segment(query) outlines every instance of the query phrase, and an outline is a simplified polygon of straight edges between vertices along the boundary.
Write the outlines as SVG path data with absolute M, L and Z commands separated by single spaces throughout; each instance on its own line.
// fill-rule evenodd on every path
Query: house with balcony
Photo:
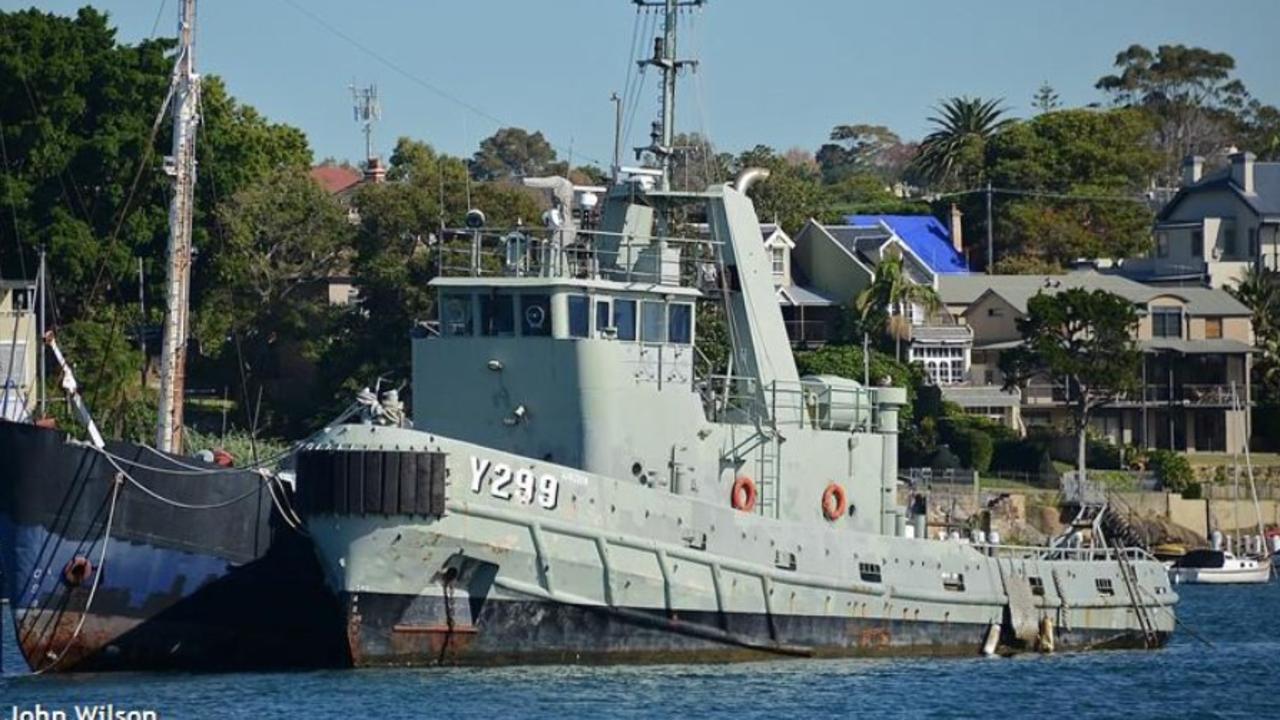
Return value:
M 841 224 L 829 225 L 810 219 L 792 241 L 785 286 L 780 287 L 780 300 L 792 343 L 800 347 L 821 344 L 837 336 L 843 317 L 859 293 L 873 282 L 880 263 L 890 255 L 902 258 L 905 272 L 911 281 L 936 288 L 939 276 L 969 272 L 960 251 L 959 219 L 956 213 L 951 230 L 931 216 L 863 215 L 847 216 Z M 891 309 L 904 315 L 905 324 L 911 326 L 910 351 L 914 357 L 918 348 L 923 357 L 925 346 L 935 344 L 952 352 L 953 346 L 967 339 L 966 330 L 954 328 L 936 333 L 917 331 L 924 326 L 938 324 L 938 318 L 926 318 L 923 308 Z M 942 367 L 940 354 L 936 365 Z
M 1051 276 L 959 275 L 941 277 L 937 290 L 949 312 L 973 332 L 971 357 L 961 381 L 942 377 L 943 396 L 970 412 L 1004 419 L 1015 427 L 1066 426 L 1070 420 L 1068 387 L 1053 378 L 1040 378 L 1029 383 L 1022 394 L 1003 393 L 1004 378 L 999 368 L 1001 354 L 1023 343 L 1016 322 L 1027 314 L 1028 300 L 1040 293 L 1057 293 L 1069 288 L 1107 291 L 1133 301 L 1140 317 L 1134 339 L 1144 355 L 1139 391 L 1098 412 L 1092 422 L 1097 434 L 1114 442 L 1185 451 L 1225 451 L 1239 447 L 1247 435 L 1252 391 L 1250 377 L 1253 338 L 1251 312 L 1222 288 L 1167 286 L 1140 283 L 1125 277 L 1087 270 Z
M 1229 156 L 1228 167 L 1206 174 L 1204 157 L 1194 156 L 1184 160 L 1182 186 L 1158 214 L 1154 229 L 1155 241 L 1150 257 L 1125 260 L 1121 265 L 1121 272 L 1131 278 L 1146 283 L 1171 285 L 1198 284 L 1219 288 L 1236 285 L 1248 268 L 1256 266 L 1280 270 L 1280 162 L 1257 162 L 1253 153 L 1239 152 Z
M 0 280 L 0 418 L 17 421 L 28 419 L 36 400 L 37 365 L 41 346 L 39 341 L 36 314 L 36 287 L 34 282 Z

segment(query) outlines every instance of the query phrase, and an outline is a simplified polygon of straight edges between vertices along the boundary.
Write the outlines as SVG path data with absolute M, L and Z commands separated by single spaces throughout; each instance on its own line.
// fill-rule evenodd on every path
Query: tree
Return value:
M 1086 478 L 1087 433 L 1089 421 L 1096 411 L 1137 388 L 1142 358 L 1132 338 L 1138 318 L 1133 304 L 1120 296 L 1100 290 L 1089 291 L 1082 288 L 1071 288 L 1056 294 L 1038 294 L 1029 300 L 1026 316 L 1017 322 L 1024 344 L 1002 354 L 1000 361 L 1006 389 L 1021 388 L 1032 378 L 1049 378 L 1063 383 L 1077 441 L 1077 467 L 1080 479 Z
M 938 114 L 928 119 L 937 128 L 924 139 L 912 164 L 925 180 L 940 188 L 974 184 L 985 179 L 984 162 L 986 144 L 1012 123 L 1012 119 L 1004 117 L 1005 109 L 1000 106 L 1003 100 L 962 97 L 951 97 L 935 110 Z
M 998 197 L 997 224 L 1001 258 L 1014 254 L 1032 257 L 1040 263 L 1063 265 L 1081 258 L 1124 258 L 1142 254 L 1149 248 L 1152 217 L 1143 194 L 1161 159 L 1145 142 L 1152 125 L 1147 115 L 1141 111 L 1125 109 L 1106 111 L 1075 109 L 1044 113 L 1031 120 L 1013 124 L 987 145 L 989 175 L 995 186 L 1032 194 Z M 968 198 L 967 215 L 980 216 L 986 208 L 974 207 L 980 198 Z
M 836 183 L 852 175 L 866 174 L 875 175 L 883 181 L 900 180 L 914 150 L 914 146 L 905 145 L 897 134 L 882 125 L 855 124 L 834 126 L 829 136 L 830 142 L 822 146 L 815 155 L 825 183 Z
M 701 192 L 714 183 L 727 181 L 731 175 L 732 156 L 727 153 L 718 153 L 709 139 L 698 133 L 676 134 L 674 141 L 674 151 L 671 164 L 671 176 L 672 188 L 676 190 Z
M 735 172 L 752 167 L 762 167 L 770 170 L 771 174 L 768 180 L 754 184 L 749 193 L 756 206 L 757 214 L 762 220 L 776 220 L 787 232 L 795 233 L 811 218 L 827 221 L 833 219 L 828 195 L 813 164 L 788 162 L 786 158 L 780 156 L 770 147 L 759 145 L 741 154 L 734 165 Z
M 552 174 L 563 174 L 563 169 L 553 168 L 556 161 L 556 152 L 540 131 L 531 133 L 521 128 L 501 128 L 493 135 L 482 141 L 470 164 L 472 175 L 476 180 L 494 180 L 540 176 Z
M 1039 114 L 1047 113 L 1058 109 L 1061 105 L 1060 99 L 1058 94 L 1046 80 L 1038 89 L 1033 97 L 1032 106 Z
M 1233 116 L 1247 105 L 1249 96 L 1243 83 L 1232 76 L 1236 63 L 1231 55 L 1183 45 L 1161 45 L 1153 52 L 1144 46 L 1135 44 L 1117 54 L 1114 63 L 1119 73 L 1101 77 L 1094 86 L 1109 94 L 1117 106 L 1143 108 L 1158 121 L 1154 136 L 1155 145 L 1163 154 L 1162 176 L 1166 182 L 1175 182 L 1182 157 L 1193 154 L 1208 155 L 1229 143 L 1232 132 Z
M 864 332 L 870 328 L 880 326 L 894 339 L 896 360 L 901 361 L 901 341 L 909 337 L 911 310 L 913 306 L 919 306 L 929 315 L 935 314 L 942 305 L 936 292 L 931 286 L 914 282 L 906 273 L 903 259 L 900 253 L 889 251 L 881 260 L 875 271 L 875 279 L 855 297 L 854 306 L 859 315 Z
M 1280 275 L 1277 271 L 1251 267 L 1237 285 L 1227 289 L 1234 297 L 1251 310 L 1256 346 L 1260 351 L 1254 370 L 1263 391 L 1273 399 L 1280 398 Z

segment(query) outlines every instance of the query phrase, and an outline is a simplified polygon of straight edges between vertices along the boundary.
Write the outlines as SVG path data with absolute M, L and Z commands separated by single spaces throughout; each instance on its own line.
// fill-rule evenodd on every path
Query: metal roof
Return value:
M 953 247 L 950 232 L 938 219 L 930 215 L 853 215 L 845 218 L 845 222 L 854 225 L 876 225 L 883 222 L 936 274 L 968 274 L 968 268 L 963 257 Z
M 945 305 L 971 305 L 988 291 L 998 295 L 1020 312 L 1025 313 L 1029 299 L 1042 292 L 1050 294 L 1072 288 L 1107 291 L 1125 298 L 1138 305 L 1145 306 L 1158 297 L 1175 297 L 1185 302 L 1187 313 L 1194 316 L 1252 316 L 1250 310 L 1224 290 L 1201 287 L 1175 287 L 1148 285 L 1117 275 L 1100 273 L 1089 270 L 1049 276 L 1041 275 L 944 275 L 939 277 L 939 295 Z

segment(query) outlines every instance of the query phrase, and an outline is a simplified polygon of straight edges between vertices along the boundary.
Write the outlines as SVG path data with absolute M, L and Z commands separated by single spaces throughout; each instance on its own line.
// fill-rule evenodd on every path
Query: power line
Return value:
M 464 109 L 501 127 L 509 127 L 511 124 L 477 106 L 472 104 L 407 70 L 389 58 L 351 36 L 294 0 L 280 0 L 324 29 L 403 77 L 445 100 L 455 104 Z M 600 160 L 593 157 L 583 156 L 591 162 L 601 166 Z M 563 151 L 563 147 L 553 146 L 558 151 Z

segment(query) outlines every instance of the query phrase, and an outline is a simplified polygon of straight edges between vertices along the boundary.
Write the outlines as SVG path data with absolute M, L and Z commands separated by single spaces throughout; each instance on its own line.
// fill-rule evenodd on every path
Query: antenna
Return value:
M 640 66 L 651 65 L 659 68 L 662 74 L 662 98 L 660 118 L 653 123 L 650 146 L 636 149 L 638 154 L 647 151 L 658 160 L 662 173 L 661 190 L 670 190 L 670 172 L 675 127 L 675 103 L 676 81 L 679 71 L 689 66 L 696 69 L 697 61 L 678 60 L 676 52 L 677 30 L 677 17 L 681 8 L 700 8 L 706 0 L 632 0 L 640 8 L 662 8 L 665 20 L 663 34 L 654 39 L 654 53 L 651 59 L 640 61 Z
M 362 126 L 362 131 L 365 136 L 366 151 L 365 158 L 369 160 L 375 159 L 373 136 L 374 124 L 382 118 L 382 111 L 377 86 L 372 84 L 366 87 L 357 87 L 353 81 L 349 87 L 351 91 L 353 100 L 353 112 L 354 120 Z

